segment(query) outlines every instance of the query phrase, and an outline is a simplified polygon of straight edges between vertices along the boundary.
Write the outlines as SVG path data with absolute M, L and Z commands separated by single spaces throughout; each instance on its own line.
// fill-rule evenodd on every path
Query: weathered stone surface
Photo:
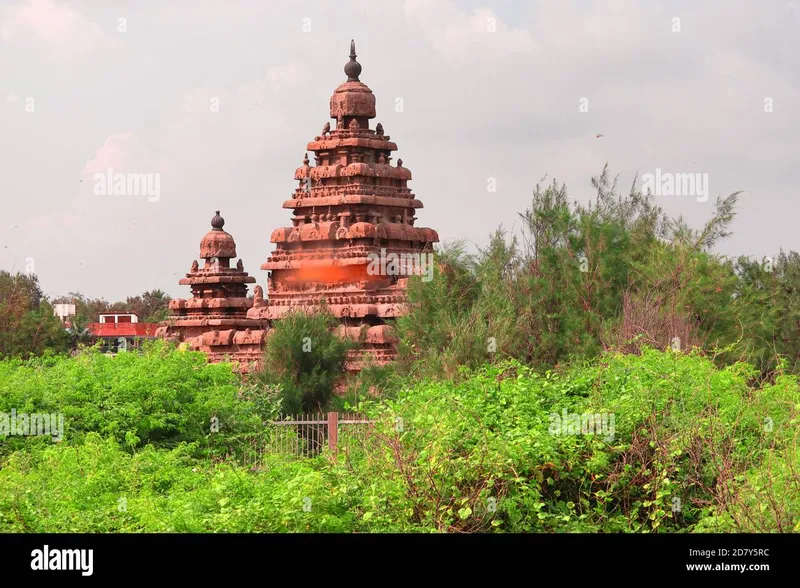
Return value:
M 396 342 L 392 339 L 387 322 L 405 312 L 407 306 L 405 274 L 370 271 L 370 261 L 376 256 L 391 254 L 428 254 L 439 238 L 435 230 L 415 227 L 415 211 L 423 206 L 406 185 L 413 176 L 400 160 L 393 166 L 391 153 L 397 149 L 380 124 L 371 130 L 369 121 L 376 116 L 375 97 L 370 88 L 360 81 L 361 67 L 356 60 L 355 47 L 351 44 L 350 60 L 344 68 L 349 79 L 336 89 L 330 101 L 330 117 L 336 120 L 335 128 L 325 124 L 322 134 L 307 144 L 307 152 L 315 154 L 313 167 L 307 154 L 293 176 L 299 185 L 282 207 L 293 210 L 292 226 L 275 229 L 269 239 L 277 248 L 260 268 L 271 271 L 267 283 L 268 298 L 259 297 L 246 316 L 252 320 L 273 322 L 294 311 L 312 311 L 324 305 L 343 321 L 340 334 L 364 341 L 363 347 L 351 357 L 350 369 L 358 369 L 370 356 L 379 364 L 394 359 Z
M 157 331 L 157 335 L 186 345 L 190 349 L 205 352 L 211 362 L 230 360 L 238 363 L 242 371 L 249 371 L 260 359 L 264 335 L 259 321 L 247 318 L 247 313 L 254 303 L 247 296 L 248 284 L 255 283 L 255 278 L 246 274 L 241 258 L 235 267 L 230 268 L 230 260 L 236 256 L 236 245 L 232 236 L 223 230 L 224 222 L 218 210 L 211 223 L 212 229 L 203 238 L 200 245 L 200 258 L 204 260 L 203 266 L 194 261 L 188 274 L 178 283 L 191 286 L 192 298 L 172 300 L 169 305 L 171 316 Z
M 371 130 L 370 122 L 376 115 L 374 94 L 359 78 L 361 71 L 352 41 L 350 59 L 344 68 L 348 79 L 335 90 L 330 102 L 330 115 L 336 122 L 334 129 L 326 122 L 320 135 L 307 144 L 307 152 L 293 176 L 299 185 L 282 207 L 292 211 L 291 226 L 274 229 L 269 240 L 277 246 L 260 269 L 268 270 L 267 294 L 261 286 L 255 286 L 253 300 L 247 298 L 247 285 L 256 281 L 245 272 L 241 259 L 233 269 L 229 261 L 237 255 L 234 238 L 223 230 L 224 222 L 218 211 L 212 221 L 212 229 L 201 241 L 200 256 L 204 263 L 193 262 L 189 273 L 178 283 L 192 287 L 192 298 L 173 300 L 170 304 L 171 318 L 161 326 L 158 334 L 207 354 L 210 361 L 235 360 L 247 371 L 259 360 L 271 325 L 293 311 L 313 311 L 325 305 L 341 322 L 339 335 L 362 342 L 360 349 L 350 357 L 349 369 L 358 370 L 367 362 L 386 363 L 396 356 L 396 344 L 388 324 L 407 311 L 406 291 L 408 271 L 391 271 L 387 265 L 375 272 L 375 257 L 427 255 L 439 238 L 435 230 L 415 226 L 415 211 L 423 206 L 407 185 L 413 176 L 400 159 L 393 166 L 391 153 L 398 149 L 379 123 Z M 307 155 L 313 153 L 314 166 Z

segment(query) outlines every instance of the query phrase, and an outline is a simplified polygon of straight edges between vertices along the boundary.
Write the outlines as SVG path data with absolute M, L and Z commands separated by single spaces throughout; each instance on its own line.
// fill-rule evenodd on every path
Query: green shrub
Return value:
M 104 440 L 95 434 L 88 434 L 81 446 L 56 445 L 14 454 L 0 471 L 0 529 L 13 532 L 318 532 L 340 532 L 353 528 L 354 518 L 346 489 L 333 484 L 330 476 L 318 470 L 312 462 L 288 462 L 274 459 L 265 464 L 263 473 L 255 474 L 242 467 L 192 459 L 196 449 L 185 444 L 168 451 L 148 447 L 131 456 L 113 440 Z
M 313 313 L 293 312 L 276 322 L 267 339 L 262 365 L 253 378 L 265 386 L 278 385 L 281 390 L 281 409 L 284 414 L 308 413 L 322 410 L 327 406 L 338 380 L 343 377 L 345 362 L 353 343 L 336 335 L 335 330 L 339 323 L 337 319 L 326 310 Z
M 362 430 L 340 426 L 338 459 L 327 452 L 312 459 L 290 459 L 268 454 L 251 469 L 234 459 L 257 434 L 244 429 L 223 439 L 229 457 L 207 453 L 208 436 L 198 435 L 191 419 L 178 422 L 172 439 L 197 437 L 192 443 L 166 442 L 150 434 L 151 444 L 126 447 L 120 429 L 102 430 L 101 422 L 60 444 L 23 439 L 0 460 L 0 527 L 16 532 L 588 532 L 797 531 L 800 520 L 796 442 L 800 397 L 797 378 L 784 375 L 761 388 L 752 385 L 753 366 L 738 363 L 721 370 L 703 356 L 644 349 L 641 355 L 606 354 L 601 360 L 539 374 L 515 361 L 503 362 L 460 374 L 458 383 L 407 379 L 394 398 L 365 401 L 359 406 L 375 423 Z M 563 415 L 605 414 L 607 428 L 594 434 L 557 427 Z M 228 395 L 211 387 L 189 399 L 189 413 L 202 414 L 206 406 L 227 406 Z M 59 358 L 38 363 L 39 379 L 52 385 L 65 368 Z M 31 379 L 30 364 L 6 362 L 2 382 Z M 225 366 L 210 366 L 220 391 L 232 385 Z M 234 403 L 257 406 L 257 400 L 247 393 Z M 206 364 L 197 364 L 190 373 L 204 372 Z M 27 377 L 14 380 L 13 371 L 22 371 Z M 239 412 L 229 407 L 234 422 Z M 104 381 L 110 372 L 98 371 Z
M 183 442 L 203 441 L 204 447 L 222 443 L 227 436 L 258 431 L 263 420 L 272 414 L 264 407 L 258 407 L 252 399 L 241 398 L 239 379 L 229 364 L 209 364 L 201 353 L 179 351 L 164 342 L 156 342 L 145 347 L 142 353 L 124 352 L 110 357 L 91 348 L 74 357 L 46 357 L 27 360 L 0 360 L 0 412 L 63 414 L 66 440 L 78 443 L 86 433 L 95 432 L 115 439 L 124 446 L 139 447 L 149 444 L 168 447 Z M 40 440 L 10 436 L 4 444 L 9 448 L 23 447 Z M 219 435 L 211 437 L 212 419 L 216 419 Z

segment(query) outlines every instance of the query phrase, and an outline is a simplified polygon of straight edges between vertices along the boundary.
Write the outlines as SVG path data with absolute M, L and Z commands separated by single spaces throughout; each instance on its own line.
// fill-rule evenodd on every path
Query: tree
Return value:
M 141 321 L 149 323 L 156 323 L 167 319 L 169 311 L 168 306 L 171 298 L 158 288 L 154 290 L 145 292 L 141 295 L 133 297 L 128 297 L 126 305 L 128 311 L 137 313 Z
M 87 328 L 87 322 L 82 316 L 75 316 L 71 321 L 71 325 L 67 330 L 67 332 L 71 338 L 73 350 L 77 348 L 81 345 L 87 345 L 91 340 L 91 332 L 89 328 Z
M 531 205 L 520 217 L 523 222 L 520 241 L 500 230 L 491 235 L 489 246 L 470 256 L 460 247 L 439 253 L 434 281 L 424 283 L 412 277 L 409 289 L 410 313 L 397 321 L 403 359 L 426 358 L 415 366 L 436 375 L 453 376 L 461 367 L 512 357 L 542 368 L 553 367 L 568 359 L 594 357 L 610 346 L 637 353 L 643 344 L 665 348 L 677 337 L 682 347 L 706 343 L 709 349 L 722 348 L 736 341 L 736 319 L 732 303 L 736 278 L 730 263 L 708 250 L 727 233 L 734 215 L 737 193 L 718 200 L 715 213 L 701 230 L 691 230 L 682 219 L 669 219 L 638 186 L 635 177 L 628 193 L 621 193 L 605 166 L 601 174 L 591 180 L 596 194 L 587 204 L 570 203 L 565 184 L 536 185 Z
M 293 312 L 274 324 L 267 340 L 261 369 L 254 375 L 257 381 L 270 387 L 276 385 L 281 386 L 281 409 L 284 414 L 291 414 L 324 410 L 333 393 L 336 382 L 343 376 L 348 353 L 353 347 L 353 342 L 339 337 L 335 332 L 339 322 L 327 309 L 313 313 Z
M 54 316 L 52 307 L 45 298 L 39 285 L 38 276 L 18 273 L 13 275 L 4 270 L 0 272 L 0 356 L 16 356 L 25 357 L 42 354 L 49 349 L 58 352 L 65 352 L 69 346 L 69 337 L 59 319 Z

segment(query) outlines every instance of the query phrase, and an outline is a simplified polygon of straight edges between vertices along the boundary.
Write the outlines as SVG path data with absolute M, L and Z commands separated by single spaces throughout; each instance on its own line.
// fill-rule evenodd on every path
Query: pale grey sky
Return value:
M 590 179 L 607 161 L 626 188 L 635 173 L 708 173 L 710 198 L 704 203 L 691 196 L 656 196 L 665 210 L 698 224 L 709 215 L 717 195 L 743 190 L 733 236 L 718 248 L 725 254 L 771 255 L 781 248 L 800 250 L 796 188 L 800 181 L 800 3 L 777 0 L 638 1 L 630 0 L 453 1 L 443 0 L 350 0 L 282 2 L 263 0 L 0 0 L 0 269 L 23 271 L 31 260 L 47 295 L 76 291 L 114 301 L 158 287 L 176 297 L 189 294 L 176 283 L 189 268 L 215 209 L 221 209 L 248 271 L 263 284 L 266 274 L 258 269 L 273 249 L 268 237 L 274 228 L 288 225 L 290 213 L 280 207 L 297 185 L 292 176 L 310 142 L 328 120 L 328 98 L 343 80 L 350 39 L 355 38 L 363 80 L 376 94 L 378 116 L 414 177 L 410 185 L 424 205 L 417 225 L 435 228 L 443 241 L 464 238 L 481 245 L 500 223 L 510 230 L 530 201 L 533 185 L 544 175 L 566 181 L 572 197 L 585 202 L 591 195 Z M 152 203 L 146 195 L 95 195 L 94 174 L 110 168 L 116 172 L 160 174 L 160 198 Z M 496 192 L 487 192 L 489 178 L 496 178 Z M 588 112 L 581 112 L 581 98 L 588 99 Z

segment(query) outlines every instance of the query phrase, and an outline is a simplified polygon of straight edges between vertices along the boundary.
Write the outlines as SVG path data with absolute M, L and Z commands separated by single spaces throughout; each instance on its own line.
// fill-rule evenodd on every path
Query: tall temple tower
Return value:
M 378 364 L 393 359 L 396 351 L 385 321 L 405 313 L 407 275 L 415 272 L 409 260 L 428 257 L 439 235 L 432 229 L 415 227 L 415 211 L 423 206 L 407 186 L 412 176 L 400 158 L 393 166 L 391 153 L 398 149 L 379 123 L 371 130 L 370 120 L 376 118 L 375 97 L 370 88 L 360 81 L 362 66 L 356 61 L 355 44 L 351 41 L 349 61 L 343 68 L 348 79 L 335 90 L 330 100 L 330 117 L 337 122 L 334 129 L 326 122 L 321 134 L 307 145 L 307 151 L 315 154 L 313 167 L 307 154 L 294 176 L 299 185 L 282 207 L 292 210 L 291 226 L 275 229 L 270 239 L 277 247 L 260 269 L 269 270 L 267 299 L 257 294 L 254 305 L 246 314 L 249 319 L 271 322 L 294 310 L 312 311 L 324 304 L 341 320 L 343 333 L 361 339 L 364 344 L 351 360 L 350 369 L 357 369 L 370 354 Z
M 194 260 L 190 271 L 178 284 L 190 286 L 193 297 L 189 299 L 174 299 L 169 304 L 171 317 L 157 330 L 156 335 L 187 343 L 190 349 L 206 352 L 211 362 L 229 360 L 238 361 L 245 372 L 249 369 L 249 364 L 260 360 L 264 333 L 259 327 L 259 321 L 247 318 L 247 313 L 254 302 L 247 297 L 248 285 L 257 281 L 244 270 L 241 258 L 235 267 L 231 267 L 231 260 L 237 256 L 235 239 L 223 229 L 225 222 L 217 210 L 211 221 L 211 229 L 202 239 L 200 245 L 200 257 L 203 261 L 203 268 Z

